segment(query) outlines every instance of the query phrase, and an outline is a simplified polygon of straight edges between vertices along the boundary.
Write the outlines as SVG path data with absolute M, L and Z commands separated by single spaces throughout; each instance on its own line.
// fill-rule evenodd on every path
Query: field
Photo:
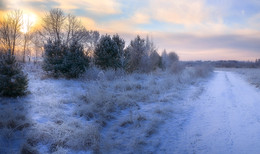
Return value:
M 185 112 L 190 108 L 186 105 L 182 105 L 189 99 L 194 98 L 201 93 L 201 83 L 205 82 L 209 75 L 201 67 L 193 68 L 187 68 L 180 73 L 175 74 L 168 71 L 164 71 L 158 70 L 149 74 L 127 74 L 120 70 L 115 71 L 113 70 L 102 71 L 94 67 L 90 69 L 79 79 L 59 79 L 49 78 L 42 70 L 40 65 L 28 64 L 24 67 L 24 72 L 28 73 L 30 94 L 24 97 L 16 98 L 0 98 L 0 115 L 1 119 L 0 124 L 0 149 L 1 153 L 27 153 L 78 153 L 93 152 L 110 153 L 155 152 L 160 143 L 160 128 L 168 118 L 177 117 Z

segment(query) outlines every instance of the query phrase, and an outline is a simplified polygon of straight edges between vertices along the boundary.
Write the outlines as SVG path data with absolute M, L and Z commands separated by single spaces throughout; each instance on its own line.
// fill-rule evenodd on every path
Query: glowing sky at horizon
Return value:
M 138 34 L 144 37 L 148 35 L 152 37 L 160 52 L 165 48 L 168 51 L 176 51 L 182 60 L 217 60 L 221 59 L 246 60 L 254 60 L 260 57 L 260 1 L 258 0 L 175 0 L 131 0 L 127 1 L 123 0 L 78 0 L 74 1 L 68 0 L 0 0 L 0 10 L 5 10 L 18 9 L 30 11 L 39 16 L 52 8 L 60 8 L 67 12 L 80 17 L 85 26 L 89 29 L 98 30 L 103 34 L 107 33 L 110 34 L 118 33 L 128 42 Z

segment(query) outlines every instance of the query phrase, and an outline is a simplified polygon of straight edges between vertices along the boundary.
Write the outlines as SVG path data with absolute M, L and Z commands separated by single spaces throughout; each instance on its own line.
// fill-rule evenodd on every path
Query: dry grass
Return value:
M 6 98 L 0 98 L 0 103 L 1 101 L 0 108 L 0 153 L 19 153 L 22 146 L 25 141 L 27 131 L 30 129 L 31 125 L 32 125 L 27 115 L 27 109 L 26 111 L 27 102 L 23 100 L 23 98 L 14 99 Z M 16 145 L 13 144 L 15 143 Z
M 97 152 L 123 152 L 119 150 L 124 148 L 126 153 L 130 152 L 140 152 L 144 146 L 148 144 L 149 139 L 158 132 L 159 127 L 166 118 L 171 114 L 172 110 L 162 107 L 158 107 L 185 97 L 182 93 L 186 88 L 193 84 L 197 83 L 200 77 L 194 77 L 194 73 L 197 69 L 191 68 L 185 69 L 177 74 L 169 72 L 156 71 L 150 74 L 125 74 L 122 70 L 112 71 L 114 70 L 102 71 L 96 68 L 92 68 L 86 72 L 84 76 L 79 79 L 72 80 L 47 78 L 39 65 L 30 65 L 24 68 L 28 73 L 30 78 L 29 85 L 30 94 L 23 98 L 13 99 L 0 98 L 0 137 L 0 153 L 17 153 L 21 152 L 44 153 L 61 153 L 86 151 Z

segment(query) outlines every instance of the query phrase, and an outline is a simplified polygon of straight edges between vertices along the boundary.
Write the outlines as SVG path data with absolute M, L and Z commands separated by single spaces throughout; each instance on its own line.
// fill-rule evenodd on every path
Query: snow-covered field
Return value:
M 40 66 L 28 65 L 25 69 L 28 73 L 30 81 L 29 86 L 30 94 L 25 97 L 14 99 L 0 98 L 0 118 L 0 153 L 17 153 L 21 152 L 42 153 L 141 153 L 251 153 L 260 153 L 260 91 L 256 86 L 259 80 L 259 69 L 224 69 L 215 71 L 212 75 L 202 78 L 201 68 L 188 68 L 179 74 L 172 74 L 168 72 L 157 71 L 150 74 L 133 74 L 127 75 L 120 71 L 109 71 L 101 72 L 95 68 L 89 69 L 82 78 L 74 80 L 47 78 L 41 70 Z
M 150 74 L 134 74 L 128 75 L 118 71 L 111 71 L 100 72 L 100 70 L 93 68 L 87 71 L 82 78 L 74 80 L 46 78 L 39 65 L 27 65 L 24 70 L 28 73 L 29 81 L 29 88 L 30 94 L 25 97 L 14 99 L 0 98 L 0 115 L 1 119 L 0 124 L 0 153 L 17 153 L 21 152 L 44 153 L 89 153 L 93 152 L 110 153 L 140 153 L 155 152 L 164 140 L 160 134 L 166 122 L 173 118 L 177 119 L 181 119 L 183 114 L 190 109 L 190 105 L 186 105 L 188 101 L 197 97 L 202 91 L 201 87 L 207 78 L 202 78 L 201 68 L 188 68 L 179 74 L 172 74 L 168 72 L 157 71 Z M 167 134 L 171 136 L 180 130 L 176 123 L 176 131 Z
M 243 77 L 250 83 L 254 85 L 258 88 L 260 88 L 260 69 L 258 68 L 228 68 L 224 69 L 220 69 L 223 70 L 237 73 L 241 75 L 243 76 L 241 77 Z

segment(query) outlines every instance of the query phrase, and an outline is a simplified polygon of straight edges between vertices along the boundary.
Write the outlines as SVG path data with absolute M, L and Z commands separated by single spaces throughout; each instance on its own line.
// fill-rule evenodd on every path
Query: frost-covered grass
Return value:
M 27 110 L 26 106 L 27 102 L 23 102 L 15 99 L 8 99 L 0 98 L 0 149 L 0 153 L 19 153 L 19 152 L 23 146 L 24 141 L 25 143 L 25 138 L 27 131 L 31 126 L 31 124 L 28 118 L 27 114 Z
M 254 85 L 258 88 L 260 88 L 260 69 L 258 68 L 228 68 L 223 70 L 235 72 L 241 75 L 250 83 Z
M 24 97 L 14 99 L 4 98 L 0 98 L 0 114 L 1 118 L 0 125 L 0 153 L 19 153 L 19 151 L 37 153 L 74 153 L 87 151 L 89 152 L 114 153 L 149 152 L 147 147 L 151 146 L 156 147 L 158 143 L 153 139 L 153 135 L 158 132 L 161 124 L 174 112 L 181 112 L 180 104 L 185 98 L 187 92 L 191 85 L 199 83 L 202 78 L 201 70 L 196 68 L 188 68 L 177 74 L 173 74 L 169 72 L 164 72 L 159 70 L 149 74 L 127 74 L 120 70 L 115 71 L 111 70 L 106 71 L 102 71 L 96 68 L 89 69 L 81 78 L 72 80 L 62 79 L 53 79 L 45 75 L 40 66 L 41 65 L 26 65 L 24 71 L 28 73 L 30 94 Z

